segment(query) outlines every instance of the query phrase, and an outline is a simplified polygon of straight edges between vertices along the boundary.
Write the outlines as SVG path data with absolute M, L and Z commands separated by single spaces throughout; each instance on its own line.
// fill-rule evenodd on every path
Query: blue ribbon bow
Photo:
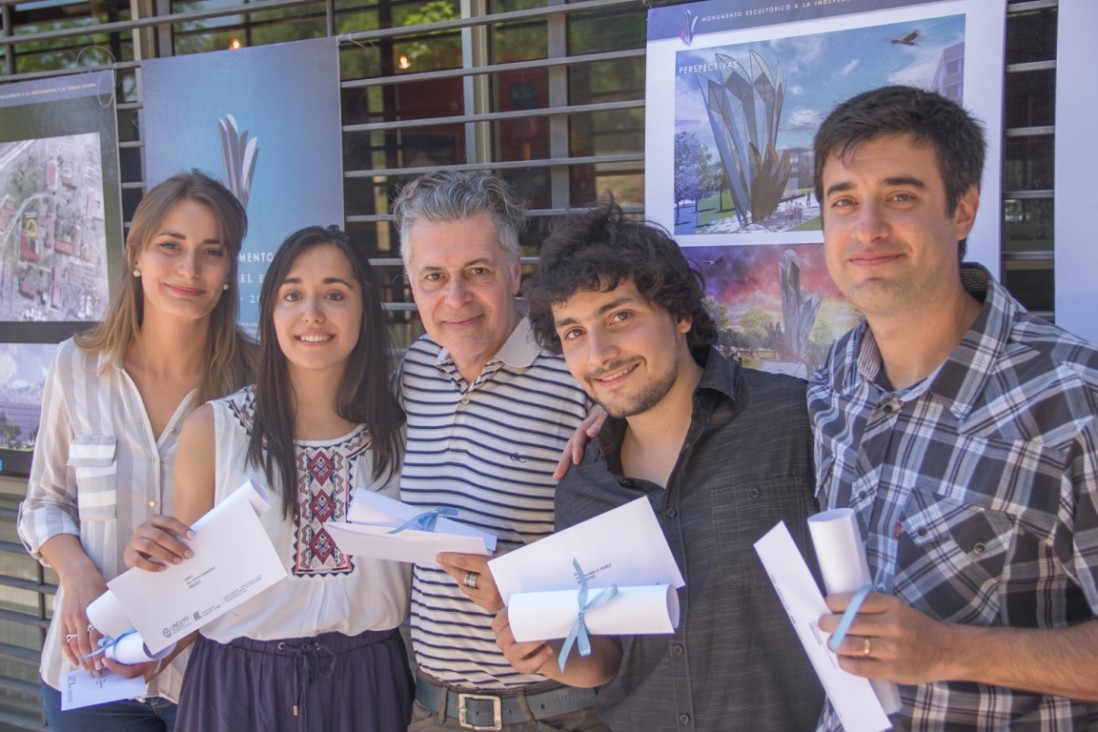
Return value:
M 439 516 L 456 516 L 458 513 L 457 509 L 449 507 L 441 507 L 421 513 L 397 527 L 386 533 L 395 534 L 408 529 L 415 529 L 430 532 L 434 531 L 437 520 Z
M 136 628 L 131 626 L 128 630 L 124 632 L 116 638 L 105 636 L 101 636 L 98 641 L 99 649 L 79 657 L 83 659 L 90 658 L 100 654 L 104 654 L 108 649 L 114 647 L 125 637 L 137 633 Z
M 591 651 L 590 642 L 585 619 L 585 613 L 603 606 L 617 594 L 618 590 L 616 583 L 603 589 L 589 602 L 587 601 L 588 589 L 586 576 L 578 562 L 573 558 L 573 566 L 580 582 L 580 589 L 578 597 L 578 612 L 576 620 L 568 634 L 558 657 L 559 668 L 563 672 L 571 649 L 574 644 L 578 644 L 579 654 L 584 657 L 590 656 Z

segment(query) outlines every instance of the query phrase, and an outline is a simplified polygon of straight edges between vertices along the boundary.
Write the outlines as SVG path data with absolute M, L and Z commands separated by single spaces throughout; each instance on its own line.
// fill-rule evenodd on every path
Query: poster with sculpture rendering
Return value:
M 994 141 L 1001 139 L 1002 70 L 1005 0 L 810 0 L 802 3 L 767 0 L 709 0 L 697 3 L 659 7 L 648 11 L 647 98 L 672 99 L 672 104 L 646 105 L 646 211 L 649 218 L 669 230 L 707 279 L 706 292 L 721 331 L 721 350 L 751 366 L 805 377 L 821 365 L 831 341 L 862 319 L 832 284 L 824 263 L 819 202 L 813 189 L 813 136 L 834 105 L 860 92 L 894 83 L 933 89 L 967 106 L 984 124 L 992 146 L 982 186 L 985 191 L 1000 191 L 1000 160 Z M 999 273 L 1000 208 L 997 194 L 983 197 L 980 213 L 968 246 L 970 258 Z
M 196 168 L 223 182 L 246 205 L 250 226 L 239 258 L 240 324 L 254 334 L 258 318 L 258 298 L 264 273 L 279 244 L 294 231 L 310 224 L 344 226 L 342 152 L 337 38 L 324 38 L 143 61 L 144 102 L 141 120 L 145 145 L 146 184 L 150 187 L 180 171 Z

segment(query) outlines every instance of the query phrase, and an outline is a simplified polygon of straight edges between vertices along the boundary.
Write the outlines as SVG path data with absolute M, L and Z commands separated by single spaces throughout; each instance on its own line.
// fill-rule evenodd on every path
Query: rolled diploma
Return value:
M 158 661 L 168 656 L 175 649 L 175 642 L 155 655 L 151 653 L 139 633 L 131 633 L 124 636 L 114 645 L 107 648 L 104 654 L 107 658 L 122 664 L 131 665 Z
M 133 627 L 133 623 L 113 593 L 109 589 L 87 607 L 86 612 L 89 622 L 104 636 L 115 638 L 120 637 Z
M 679 604 L 676 589 L 666 585 L 619 587 L 616 595 L 603 605 L 585 613 L 585 622 L 590 635 L 638 635 L 672 633 L 679 623 Z M 520 593 L 513 594 L 507 609 L 512 632 L 518 642 L 565 638 L 577 619 L 579 588 L 570 590 Z M 589 602 L 599 595 L 603 588 L 589 588 L 587 597 Z
M 86 611 L 89 621 L 102 635 L 115 638 L 121 637 L 133 627 L 133 622 L 112 592 L 109 589 L 89 605 Z M 192 524 L 192 528 L 199 529 L 211 516 L 215 516 L 242 502 L 247 502 L 251 504 L 257 515 L 261 515 L 270 508 L 265 489 L 253 480 L 248 480 L 216 506 Z M 126 571 L 144 571 L 137 569 L 132 569 Z
M 832 594 L 854 592 L 867 585 L 871 585 L 872 581 L 855 512 L 850 508 L 840 508 L 814 514 L 808 520 L 808 526 L 812 539 L 827 593 Z M 886 714 L 896 713 L 901 707 L 901 701 L 897 686 L 893 682 L 877 679 L 870 679 L 871 684 Z

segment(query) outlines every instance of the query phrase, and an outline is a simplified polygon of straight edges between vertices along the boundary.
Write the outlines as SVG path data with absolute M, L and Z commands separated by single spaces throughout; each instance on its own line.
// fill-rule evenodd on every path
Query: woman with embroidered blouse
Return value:
M 107 588 L 105 583 L 124 570 L 123 551 L 135 527 L 152 514 L 172 510 L 172 479 L 180 425 L 194 406 L 242 387 L 254 375 L 254 345 L 237 327 L 237 258 L 247 227 L 245 209 L 221 184 L 196 171 L 171 177 L 145 194 L 134 214 L 124 250 L 124 268 L 103 324 L 60 345 L 46 379 L 40 428 L 26 498 L 20 509 L 19 534 L 31 554 L 58 572 L 59 585 L 41 662 L 43 704 L 50 731 L 122 729 L 154 732 L 171 731 L 187 653 L 182 651 L 170 661 L 122 667 L 95 653 L 100 637 L 87 619 L 86 607 Z M 145 698 L 61 712 L 62 677 L 77 666 L 97 675 L 105 668 L 129 677 L 144 674 L 148 683 Z
M 339 732 L 404 730 L 409 722 L 413 686 L 399 629 L 408 607 L 408 565 L 345 555 L 333 541 L 325 525 L 345 521 L 353 487 L 397 496 L 404 416 L 388 386 L 390 340 L 366 257 L 336 228 L 309 227 L 291 235 L 277 252 L 265 276 L 260 296 L 260 364 L 255 385 L 195 410 L 183 427 L 177 464 L 175 517 L 158 517 L 140 528 L 127 553 L 128 563 L 155 571 L 166 562 L 186 561 L 187 526 L 251 478 L 281 497 L 281 505 L 260 516 L 261 524 L 285 563 L 288 577 L 200 630 L 182 692 L 178 729 L 185 732 L 234 732 L 247 729 Z

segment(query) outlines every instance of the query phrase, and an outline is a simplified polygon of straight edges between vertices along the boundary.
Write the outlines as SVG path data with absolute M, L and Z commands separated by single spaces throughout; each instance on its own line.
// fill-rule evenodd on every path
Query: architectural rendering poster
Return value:
M 0 85 L 0 473 L 27 474 L 38 426 L 45 371 L 57 343 L 105 316 L 109 300 L 109 278 L 121 263 L 123 236 L 113 72 L 105 71 Z
M 145 142 L 146 181 L 149 187 L 182 170 L 197 168 L 226 184 L 247 207 L 250 228 L 240 256 L 241 324 L 254 334 L 258 316 L 258 297 L 263 276 L 277 246 L 293 231 L 311 224 L 343 226 L 342 136 L 341 132 L 337 38 L 326 38 L 243 49 L 148 60 L 143 63 L 144 104 L 142 126 Z
M 933 89 L 965 104 L 985 125 L 990 147 L 980 214 L 968 244 L 969 256 L 999 274 L 999 200 L 1004 0 L 855 0 L 775 3 L 771 0 L 709 0 L 699 3 L 659 7 L 648 11 L 647 98 L 674 100 L 671 104 L 646 105 L 646 213 L 670 231 L 707 277 L 707 292 L 722 329 L 722 348 L 748 365 L 804 377 L 820 365 L 831 341 L 860 320 L 860 314 L 844 302 L 827 275 L 822 254 L 820 210 L 813 191 L 813 135 L 834 105 L 864 90 L 899 83 Z
M 0 343 L 0 456 L 4 473 L 24 474 L 29 472 L 30 461 L 39 425 L 40 413 L 47 370 L 56 348 L 55 344 L 37 343 Z

